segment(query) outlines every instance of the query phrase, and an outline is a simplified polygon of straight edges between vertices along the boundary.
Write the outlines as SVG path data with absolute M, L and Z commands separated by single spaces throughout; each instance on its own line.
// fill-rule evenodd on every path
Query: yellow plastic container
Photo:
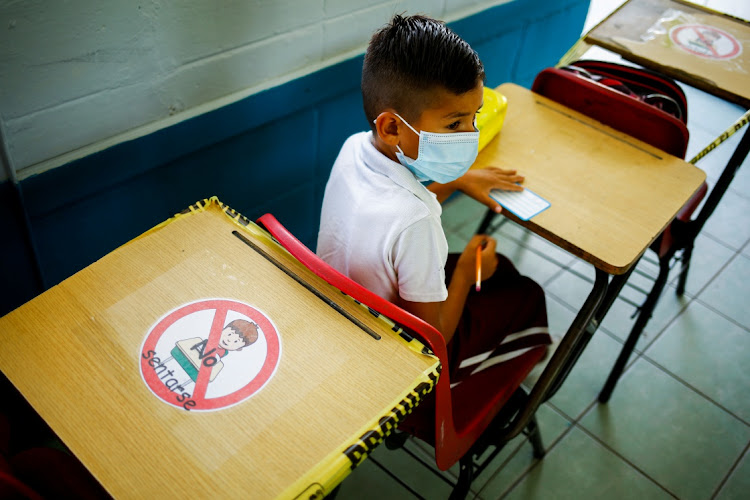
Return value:
M 480 133 L 479 142 L 479 152 L 501 131 L 507 109 L 507 98 L 502 94 L 488 87 L 484 87 L 484 104 L 477 116 L 476 123 Z

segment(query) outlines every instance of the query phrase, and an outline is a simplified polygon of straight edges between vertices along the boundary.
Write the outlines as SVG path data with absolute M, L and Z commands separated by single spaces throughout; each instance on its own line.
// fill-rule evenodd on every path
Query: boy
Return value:
M 474 236 L 460 255 L 448 255 L 448 245 L 440 222 L 441 204 L 457 188 L 499 212 L 501 207 L 488 197 L 490 189 L 522 190 L 517 172 L 493 168 L 467 171 L 477 156 L 478 140 L 474 117 L 482 106 L 484 71 L 476 51 L 442 23 L 424 16 L 396 17 L 373 35 L 366 52 L 361 81 L 364 110 L 372 131 L 352 135 L 344 144 L 335 163 L 325 190 L 317 250 L 318 254 L 333 267 L 379 295 L 428 322 L 444 335 L 448 348 L 451 378 L 456 382 L 491 365 L 521 354 L 530 347 L 549 343 L 544 295 L 537 283 L 520 275 L 506 258 L 495 253 L 496 241 L 487 235 Z M 476 247 L 481 246 L 481 271 L 484 282 L 480 292 L 471 291 L 475 278 Z M 425 187 L 423 181 L 435 181 Z

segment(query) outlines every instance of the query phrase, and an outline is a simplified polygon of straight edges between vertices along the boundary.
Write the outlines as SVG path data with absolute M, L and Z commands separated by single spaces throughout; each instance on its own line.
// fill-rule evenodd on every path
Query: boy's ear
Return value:
M 387 144 L 391 146 L 396 146 L 399 142 L 399 126 L 401 122 L 394 112 L 388 111 L 384 111 L 378 115 L 375 121 L 375 129 L 380 139 Z

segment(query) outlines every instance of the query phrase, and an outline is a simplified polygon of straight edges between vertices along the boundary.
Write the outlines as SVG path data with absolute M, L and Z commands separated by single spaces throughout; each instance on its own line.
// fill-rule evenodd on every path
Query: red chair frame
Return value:
M 416 413 L 400 426 L 435 446 L 435 457 L 438 468 L 445 471 L 457 462 L 461 463 L 460 477 L 453 491 L 452 498 L 463 498 L 468 492 L 475 470 L 481 471 L 507 440 L 515 436 L 506 433 L 508 424 L 527 400 L 527 396 L 521 384 L 530 371 L 543 356 L 547 348 L 541 345 L 506 363 L 500 364 L 451 388 L 450 376 L 447 369 L 443 369 L 434 391 L 434 404 L 426 401 L 419 406 Z M 448 366 L 448 355 L 444 338 L 433 326 L 365 288 L 331 267 L 301 243 L 272 214 L 266 214 L 257 221 L 293 256 L 319 277 L 361 303 L 389 318 L 424 342 L 440 360 L 442 368 Z M 542 457 L 544 452 L 533 411 L 522 428 L 530 437 L 536 457 Z M 491 445 L 496 447 L 495 453 L 481 464 L 475 464 L 473 458 L 480 455 Z

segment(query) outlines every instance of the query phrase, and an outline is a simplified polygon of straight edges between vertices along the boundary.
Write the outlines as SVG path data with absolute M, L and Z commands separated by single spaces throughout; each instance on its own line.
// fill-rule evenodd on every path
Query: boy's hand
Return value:
M 496 270 L 498 263 L 496 252 L 496 240 L 490 236 L 484 235 L 476 235 L 470 240 L 459 258 L 455 272 L 461 272 L 463 277 L 470 283 L 474 283 L 476 274 L 476 251 L 477 247 L 482 246 L 481 255 L 481 279 L 483 281 L 493 275 Z
M 496 246 L 496 240 L 484 234 L 472 237 L 459 259 L 448 286 L 448 298 L 442 302 L 413 302 L 402 299 L 399 300 L 399 305 L 409 312 L 434 326 L 444 337 L 447 344 L 452 339 L 464 308 L 466 299 L 471 288 L 475 284 L 476 272 L 477 248 L 481 248 L 481 271 L 483 280 L 490 277 L 496 270 L 498 262 L 495 252 Z
M 509 170 L 493 167 L 489 167 L 481 169 L 473 169 L 468 171 L 460 179 L 456 181 L 460 190 L 469 196 L 484 204 L 497 213 L 501 212 L 501 206 L 494 200 L 488 195 L 492 189 L 499 189 L 509 191 L 522 191 L 524 188 L 515 183 L 523 182 L 524 177 L 517 174 L 516 170 Z

